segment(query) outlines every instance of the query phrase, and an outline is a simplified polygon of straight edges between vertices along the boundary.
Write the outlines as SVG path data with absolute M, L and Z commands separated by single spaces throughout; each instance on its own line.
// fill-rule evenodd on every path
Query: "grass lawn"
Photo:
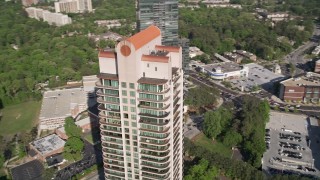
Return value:
M 195 144 L 205 148 L 212 152 L 214 152 L 222 155 L 226 157 L 231 157 L 232 152 L 231 148 L 229 148 L 223 145 L 221 142 L 217 141 L 212 142 L 212 140 L 208 138 L 202 133 L 193 138 L 193 140 L 192 140 Z
M 84 136 L 85 139 L 92 144 L 96 143 L 99 139 L 100 140 L 99 132 L 98 131 L 94 131 L 94 130 L 88 133 Z
M 0 135 L 12 135 L 19 132 L 27 131 L 31 130 L 32 127 L 35 126 L 38 118 L 41 105 L 41 101 L 37 102 L 38 101 L 30 101 L 28 102 L 27 102 L 15 105 L 8 106 L 1 110 L 3 116 L 0 122 Z

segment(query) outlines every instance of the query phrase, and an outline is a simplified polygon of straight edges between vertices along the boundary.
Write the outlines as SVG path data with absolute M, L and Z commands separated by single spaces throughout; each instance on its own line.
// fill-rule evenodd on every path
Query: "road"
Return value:
M 307 67 L 305 66 L 299 66 L 299 64 L 304 64 L 309 60 L 304 58 L 305 52 L 309 49 L 318 45 L 320 34 L 320 26 L 318 23 L 315 27 L 312 38 L 311 37 L 312 41 L 307 42 L 303 45 L 296 49 L 285 57 L 284 59 L 286 62 L 290 62 L 297 66 L 299 68 L 296 68 L 296 74 L 300 74 L 304 72 L 305 71 Z

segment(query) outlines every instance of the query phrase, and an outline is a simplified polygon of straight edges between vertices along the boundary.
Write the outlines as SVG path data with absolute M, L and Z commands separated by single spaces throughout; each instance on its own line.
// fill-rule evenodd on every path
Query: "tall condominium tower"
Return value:
M 99 62 L 100 70 L 97 95 L 98 95 L 100 123 L 103 155 L 104 161 L 104 170 L 106 179 L 143 180 L 152 180 L 156 179 L 163 180 L 181 180 L 183 175 L 183 126 L 182 128 L 183 86 L 182 53 L 181 47 L 167 46 L 162 46 L 160 29 L 153 25 L 131 37 L 118 43 L 115 52 L 103 51 L 99 52 Z
M 137 0 L 137 20 L 138 18 L 137 26 L 139 31 L 145 29 L 151 25 L 155 25 L 159 27 L 162 33 L 162 40 L 163 44 L 168 45 L 178 45 L 178 0 Z

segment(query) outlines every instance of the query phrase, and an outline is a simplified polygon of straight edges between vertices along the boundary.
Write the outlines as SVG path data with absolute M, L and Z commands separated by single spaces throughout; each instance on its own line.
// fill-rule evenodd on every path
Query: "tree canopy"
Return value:
M 81 128 L 76 125 L 72 117 L 67 117 L 65 120 L 64 128 L 65 128 L 66 135 L 69 137 L 76 137 L 80 138 L 81 136 Z
M 211 106 L 215 104 L 216 103 L 219 92 L 218 90 L 214 88 L 210 88 L 205 86 L 200 86 L 202 87 L 193 88 L 189 89 L 185 102 L 187 104 L 195 107 L 198 108 L 202 106 Z

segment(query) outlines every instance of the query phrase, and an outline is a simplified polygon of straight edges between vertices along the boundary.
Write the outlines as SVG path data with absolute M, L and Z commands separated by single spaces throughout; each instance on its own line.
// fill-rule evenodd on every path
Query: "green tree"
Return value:
M 65 128 L 66 135 L 69 137 L 75 137 L 80 138 L 81 136 L 81 128 L 76 125 L 72 117 L 67 117 L 65 120 L 64 128 Z
M 241 143 L 242 142 L 242 138 L 241 134 L 240 134 L 237 132 L 233 130 L 230 130 L 232 131 L 226 133 L 226 134 L 223 138 L 223 144 L 229 147 L 232 147 L 236 145 Z
M 215 104 L 216 103 L 219 92 L 218 90 L 214 88 L 202 87 L 199 87 L 195 88 L 189 89 L 185 102 L 187 104 L 195 107 L 198 108 L 202 106 L 211 106 Z
M 84 147 L 84 143 L 83 142 L 80 138 L 76 137 L 70 137 L 65 144 L 63 154 L 64 158 L 70 161 L 77 161 L 82 159 L 82 151 Z

